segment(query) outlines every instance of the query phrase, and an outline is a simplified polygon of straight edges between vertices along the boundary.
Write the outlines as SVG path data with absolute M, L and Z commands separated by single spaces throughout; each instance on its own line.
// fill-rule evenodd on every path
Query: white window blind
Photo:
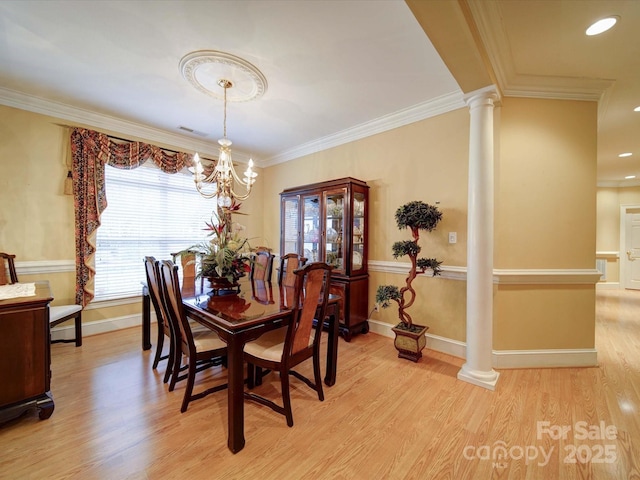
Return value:
M 192 177 L 186 170 L 176 174 L 165 174 L 149 160 L 142 166 L 131 170 L 126 170 L 105 166 L 105 176 L 108 205 L 101 217 L 101 225 L 98 229 L 97 236 L 95 291 L 95 300 L 109 300 L 141 295 L 141 282 L 146 281 L 143 260 L 145 256 L 153 256 L 160 260 L 172 258 L 171 254 L 206 240 L 205 221 L 209 222 L 216 204 L 215 199 L 205 199 L 196 191 Z

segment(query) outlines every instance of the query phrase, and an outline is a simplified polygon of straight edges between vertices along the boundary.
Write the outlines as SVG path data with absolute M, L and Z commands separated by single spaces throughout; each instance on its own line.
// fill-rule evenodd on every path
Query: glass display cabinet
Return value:
M 333 266 L 332 277 L 332 292 L 340 295 L 343 299 L 340 310 L 340 332 L 348 342 L 354 333 L 367 333 L 369 328 L 367 321 L 368 315 L 368 274 L 367 270 L 368 238 L 368 186 L 365 182 L 349 177 L 284 190 L 281 194 L 281 255 L 289 253 L 297 253 L 306 257 L 308 262 L 323 261 Z

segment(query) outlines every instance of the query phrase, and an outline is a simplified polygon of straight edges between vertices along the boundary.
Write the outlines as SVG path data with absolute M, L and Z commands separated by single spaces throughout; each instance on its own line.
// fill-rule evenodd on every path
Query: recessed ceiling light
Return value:
M 629 175 L 624 177 L 626 178 L 624 179 L 633 179 L 637 177 L 634 175 Z
M 635 113 L 636 112 L 640 112 L 640 106 L 638 106 L 634 108 Z
M 586 35 L 591 36 L 597 35 L 602 33 L 608 30 L 613 27 L 616 23 L 619 17 L 617 16 L 609 16 L 611 17 L 604 18 L 597 21 L 587 28 Z
M 622 157 L 627 157 L 632 156 L 632 153 L 630 152 L 624 152 L 626 153 L 622 153 L 618 155 L 619 157 L 624 158 Z

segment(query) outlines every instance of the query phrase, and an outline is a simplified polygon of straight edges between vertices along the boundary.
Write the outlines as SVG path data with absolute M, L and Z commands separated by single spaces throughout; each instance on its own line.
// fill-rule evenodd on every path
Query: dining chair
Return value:
M 196 278 L 196 273 L 198 261 L 198 257 L 197 256 L 198 252 L 190 250 L 185 250 L 180 252 L 170 254 L 172 257 L 174 263 L 180 262 L 180 265 L 182 269 L 182 274 L 183 278 Z
M 304 266 L 307 260 L 306 258 L 296 253 L 288 253 L 281 257 L 280 262 L 280 267 L 278 270 L 278 285 L 282 285 L 293 286 L 295 282 L 295 277 L 293 274 L 294 271 L 303 266 Z
M 173 371 L 174 366 L 176 362 L 176 340 L 172 325 L 168 317 L 167 310 L 163 303 L 164 301 L 161 290 L 161 285 L 159 267 L 159 262 L 152 256 L 145 256 L 144 261 L 147 284 L 152 305 L 156 313 L 156 317 L 158 325 L 158 333 L 155 353 L 152 368 L 155 370 L 161 360 L 167 360 L 167 365 L 163 381 L 164 383 L 168 382 Z M 169 351 L 167 355 L 162 355 L 165 336 L 169 341 Z
M 250 280 L 271 281 L 272 268 L 274 255 L 269 252 L 264 250 L 261 250 L 254 253 L 252 257 L 250 272 Z
M 251 392 L 245 392 L 244 398 L 262 404 L 285 416 L 288 427 L 293 426 L 293 420 L 290 397 L 289 374 L 300 379 L 316 392 L 320 401 L 324 400 L 320 367 L 320 342 L 323 322 L 319 320 L 314 328 L 314 318 L 325 319 L 332 267 L 323 262 L 313 262 L 295 271 L 294 300 L 291 320 L 288 325 L 265 333 L 255 340 L 246 343 L 244 349 L 244 359 L 248 364 L 248 388 L 254 389 L 254 368 L 258 367 L 279 372 L 283 405 Z M 313 359 L 314 382 L 291 368 L 293 368 L 309 358 Z
M 76 347 L 82 346 L 82 306 L 74 304 L 49 306 L 49 323 L 50 327 L 54 327 L 69 320 L 73 319 L 75 323 L 75 336 L 70 339 L 62 339 L 50 340 L 51 343 L 75 343 Z M 2 259 L 2 264 L 0 268 L 0 285 L 18 283 L 18 279 L 15 264 L 15 255 L 0 252 L 0 259 Z
M 220 359 L 226 357 L 226 344 L 220 339 L 216 333 L 210 330 L 202 331 L 193 331 L 184 310 L 178 275 L 178 268 L 171 260 L 162 260 L 160 264 L 160 275 L 163 293 L 168 315 L 175 326 L 177 326 L 180 333 L 180 354 L 176 354 L 174 369 L 175 373 L 171 378 L 169 390 L 173 390 L 176 382 L 185 378 L 187 382 L 181 408 L 182 414 L 186 411 L 190 402 L 204 397 L 210 394 L 228 388 L 226 383 L 209 388 L 193 394 L 196 373 L 213 366 L 220 365 Z M 176 374 L 181 370 L 183 356 L 187 358 L 187 374 L 180 376 Z
M 0 252 L 0 258 L 2 261 L 0 268 L 0 285 L 3 285 L 17 283 L 18 281 L 14 263 L 15 255 L 6 253 Z
M 274 304 L 272 285 L 270 281 L 256 280 L 251 281 L 252 294 L 252 298 L 258 302 L 262 304 Z

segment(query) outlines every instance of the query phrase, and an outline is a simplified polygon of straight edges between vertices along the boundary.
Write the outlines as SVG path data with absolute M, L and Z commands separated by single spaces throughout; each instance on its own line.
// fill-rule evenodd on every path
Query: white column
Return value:
M 466 362 L 458 374 L 458 379 L 489 389 L 494 390 L 499 374 L 492 369 L 493 304 L 493 251 L 494 211 L 494 144 L 493 119 L 494 101 L 498 98 L 495 89 L 491 88 L 470 93 L 465 99 L 470 111 L 469 182 L 468 191 L 467 286 L 467 321 L 466 344 Z

